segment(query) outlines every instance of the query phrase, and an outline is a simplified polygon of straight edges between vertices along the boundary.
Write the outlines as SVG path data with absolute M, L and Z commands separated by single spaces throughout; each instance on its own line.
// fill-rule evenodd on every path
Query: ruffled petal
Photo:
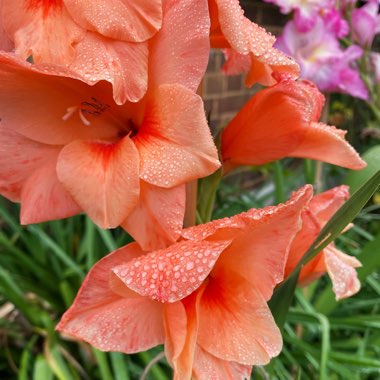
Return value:
M 164 2 L 164 15 L 162 28 L 151 41 L 149 53 L 150 57 L 149 80 L 151 88 L 155 88 L 162 84 L 179 84 L 184 86 L 193 91 L 196 91 L 205 72 L 208 63 L 210 46 L 209 41 L 209 29 L 210 25 L 207 8 L 207 0 L 169 0 Z
M 173 187 L 211 174 L 220 166 L 215 145 L 214 144 L 206 121 L 201 98 L 189 90 L 179 85 L 163 85 L 154 93 L 154 97 L 147 104 L 144 120 L 134 140 L 140 155 L 140 163 L 141 179 L 154 185 L 162 187 Z
M 275 207 L 270 207 L 259 210 L 253 210 L 245 214 L 246 222 L 245 231 L 232 241 L 229 247 L 225 249 L 212 272 L 212 276 L 220 278 L 229 278 L 229 273 L 241 276 L 256 289 L 263 299 L 267 301 L 271 298 L 275 286 L 283 280 L 285 266 L 291 244 L 295 236 L 301 227 L 301 214 L 312 197 L 312 187 L 307 185 L 294 194 L 288 202 Z
M 182 241 L 172 245 L 165 249 L 156 251 L 146 254 L 143 258 L 130 261 L 113 269 L 114 273 L 131 289 L 139 294 L 161 302 L 174 302 L 182 299 L 189 295 L 200 286 L 207 277 L 214 266 L 216 261 L 221 253 L 230 242 L 211 242 L 203 241 L 199 242 L 189 241 Z
M 335 127 L 326 125 L 322 123 L 311 123 L 307 129 L 303 139 L 300 143 L 289 155 L 295 157 L 310 158 L 351 169 L 358 170 L 364 168 L 366 164 L 354 149 L 342 136 L 341 131 L 337 130 Z
M 64 3 L 74 20 L 83 28 L 92 31 L 96 31 L 105 36 L 116 40 L 136 42 L 144 41 L 150 38 L 160 29 L 162 20 L 162 0 L 93 0 L 89 2 L 81 0 L 64 0 Z
M 72 61 L 76 54 L 73 45 L 79 41 L 85 32 L 74 22 L 64 6 L 58 2 L 47 2 L 20 0 L 2 1 L 1 6 L 1 18 L 4 29 L 14 42 L 16 54 L 25 59 L 32 55 L 34 62 L 57 63 L 55 64 L 68 65 Z
M 64 147 L 59 155 L 57 167 L 58 178 L 76 201 L 95 223 L 104 228 L 111 228 L 116 227 L 122 223 L 137 204 L 139 198 L 138 153 L 130 138 L 126 136 L 117 143 L 75 141 Z
M 300 68 L 297 62 L 292 58 L 273 47 L 264 54 L 260 56 L 255 56 L 251 53 L 251 66 L 245 81 L 246 86 L 250 87 L 256 83 L 266 86 L 274 85 L 277 82 L 276 75 L 288 75 L 294 79 L 298 78 L 300 74 Z
M 238 276 L 229 275 L 227 279 L 211 277 L 201 299 L 199 307 L 199 320 L 198 343 L 204 350 L 220 359 L 239 363 L 245 365 L 263 365 L 268 363 L 271 358 L 279 354 L 282 347 L 282 341 L 281 334 L 265 301 L 259 292 L 243 279 Z
M 313 216 L 317 219 L 321 226 L 324 226 L 331 218 L 335 213 L 344 203 L 349 197 L 349 187 L 345 185 L 340 185 L 342 186 L 335 187 L 327 191 L 315 195 L 311 201 L 308 207 Z
M 138 295 L 122 296 L 114 292 L 110 286 L 111 268 L 143 254 L 137 244 L 133 243 L 110 254 L 101 260 L 94 266 L 85 279 L 73 304 L 63 316 L 56 329 L 61 332 L 85 341 L 97 348 L 106 351 L 118 351 L 126 353 L 132 353 L 146 350 L 164 342 L 165 336 L 163 324 L 162 305 L 148 299 L 139 297 Z
M 238 0 L 211 0 L 211 2 L 216 2 L 220 27 L 225 37 L 233 49 L 240 53 L 247 54 L 251 52 L 256 55 L 262 55 L 274 45 L 275 38 L 268 33 L 263 28 L 252 22 L 244 16 L 244 12 L 241 7 Z
M 177 187 L 168 189 L 161 188 L 140 180 L 140 196 L 138 204 L 132 211 L 122 226 L 139 244 L 144 250 L 149 251 L 164 248 L 176 241 L 181 233 L 185 209 L 185 185 L 181 185 Z
M 337 300 L 349 297 L 356 293 L 360 290 L 360 283 L 355 268 L 361 267 L 361 263 L 357 259 L 342 252 L 337 249 L 331 244 L 324 249 L 324 259 L 326 266 L 328 272 L 333 284 L 333 290 Z
M 88 32 L 80 43 L 76 47 L 76 56 L 69 68 L 84 77 L 90 85 L 99 82 L 97 81 L 105 80 L 111 83 L 113 87 L 113 95 L 116 103 L 120 105 L 127 101 L 136 102 L 142 98 L 147 90 L 148 72 L 148 43 L 132 43 L 116 41 L 105 38 L 94 33 Z
M 252 366 L 242 365 L 235 362 L 218 359 L 218 358 L 210 354 L 199 346 L 196 347 L 193 371 L 193 380 L 207 380 L 211 379 L 216 380 L 243 380 L 250 379 L 252 368 Z
M 2 23 L 0 23 L 0 50 L 2 51 L 9 52 L 13 50 L 14 48 L 14 44 L 4 30 Z

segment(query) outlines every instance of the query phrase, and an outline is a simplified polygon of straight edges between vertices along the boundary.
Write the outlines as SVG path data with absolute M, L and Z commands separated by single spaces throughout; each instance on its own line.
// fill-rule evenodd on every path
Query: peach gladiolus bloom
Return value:
M 148 67 L 148 41 L 160 29 L 162 21 L 162 0 L 129 1 L 107 0 L 86 1 L 82 0 L 0 0 L 0 21 L 9 37 L 14 43 L 16 54 L 25 59 L 32 55 L 34 63 L 49 63 L 63 65 L 80 75 L 89 83 L 93 84 L 101 80 L 106 80 L 113 84 L 115 100 L 119 105 L 127 101 L 137 101 L 142 98 L 147 89 Z
M 223 70 L 227 75 L 235 75 L 243 73 L 248 73 L 245 82 L 247 86 L 251 86 L 257 82 L 266 86 L 275 84 L 276 80 L 273 78 L 272 73 L 277 72 L 285 72 L 298 78 L 299 72 L 299 66 L 294 60 L 273 47 L 275 40 L 273 36 L 268 33 L 261 27 L 246 18 L 238 0 L 209 0 L 209 4 L 211 23 L 211 30 L 210 35 L 211 47 L 224 49 L 226 60 Z
M 167 357 L 175 372 L 174 378 L 180 380 L 193 379 L 237 379 L 249 376 L 252 365 L 264 365 L 281 351 L 282 338 L 267 305 L 275 286 L 283 279 L 284 269 L 290 245 L 300 226 L 302 212 L 312 195 L 312 186 L 306 186 L 294 194 L 286 204 L 255 210 L 183 230 L 181 240 L 165 249 L 144 254 L 134 242 L 114 252 L 97 263 L 87 276 L 72 306 L 64 315 L 56 329 L 75 338 L 81 339 L 102 350 L 132 353 L 148 349 L 164 342 Z
M 287 77 L 282 77 L 279 83 L 269 88 L 260 91 L 251 98 L 227 126 L 222 135 L 222 155 L 226 171 L 238 165 L 260 165 L 286 157 L 292 157 L 309 158 L 353 169 L 361 169 L 366 165 L 356 152 L 344 139 L 345 131 L 318 122 L 324 101 L 324 97 L 313 83 L 305 80 L 297 80 Z
M 181 229 L 184 209 L 184 183 L 210 174 L 220 166 L 217 156 L 217 152 L 208 127 L 201 98 L 190 90 L 178 84 L 159 84 L 160 80 L 171 79 L 162 73 L 153 78 L 158 87 L 150 89 L 145 97 L 138 103 L 126 103 L 120 107 L 113 101 L 111 85 L 104 81 L 92 86 L 75 79 L 64 76 L 67 72 L 51 65 L 45 73 L 44 67 L 29 64 L 4 53 L 0 58 L 0 102 L 2 106 L 0 113 L 0 193 L 13 201 L 21 201 L 21 222 L 25 224 L 67 217 L 84 210 L 95 223 L 104 228 L 116 227 L 121 224 L 133 235 L 138 234 L 139 242 L 146 248 L 157 243 L 162 246 L 176 239 Z M 166 233 L 156 228 L 157 221 L 152 218 L 166 221 L 160 226 Z M 150 228 L 144 223 L 146 219 L 150 220 Z M 62 75 L 54 75 L 54 69 Z M 133 222 L 128 218 L 133 214 Z
M 285 277 L 289 275 L 307 250 L 311 245 L 318 235 L 323 227 L 349 196 L 348 186 L 339 186 L 317 195 L 313 197 L 308 206 L 304 211 L 302 215 L 302 228 L 298 233 L 292 244 L 286 266 Z M 329 244 L 324 250 L 302 268 L 299 279 L 300 285 L 304 286 L 308 284 L 328 272 L 333 284 L 333 289 L 337 300 L 349 297 L 360 290 L 360 285 L 355 268 L 360 267 L 361 263 L 357 259 L 342 252 L 337 249 L 334 244 Z
M 92 85 L 102 80 L 108 81 L 112 84 L 114 98 L 117 104 L 122 104 L 128 101 L 137 102 L 144 96 L 148 87 L 148 61 L 154 58 L 154 52 L 157 36 L 165 23 L 165 13 L 169 9 L 176 9 L 176 18 L 170 15 L 172 26 L 176 26 L 174 35 L 171 27 L 171 38 L 178 42 L 177 32 L 183 39 L 176 48 L 181 50 L 187 40 L 193 49 L 196 41 L 198 52 L 203 49 L 208 52 L 209 46 L 208 36 L 209 30 L 209 23 L 207 7 L 207 0 L 184 0 L 179 3 L 168 0 L 95 0 L 91 1 L 77 0 L 0 0 L 0 22 L 8 37 L 15 45 L 15 53 L 23 59 L 32 56 L 34 64 L 58 64 L 68 68 L 87 83 Z M 199 82 L 195 79 L 188 79 L 192 84 L 195 90 Z M 202 55 L 197 54 L 195 59 L 198 65 Z M 207 65 L 208 56 L 203 56 L 203 65 Z M 174 64 L 182 57 L 173 55 Z M 187 70 L 182 76 L 192 78 Z M 179 21 L 183 26 L 182 30 L 177 30 Z M 169 63 L 167 70 L 172 69 L 173 64 Z M 167 34 L 161 34 L 160 38 L 167 38 Z M 4 50 L 11 51 L 9 46 Z M 181 4 L 181 12 L 177 11 Z M 192 32 L 188 23 L 193 27 Z M 169 50 L 176 50 L 172 46 Z M 161 52 L 165 54 L 171 51 Z M 64 75 L 70 75 L 69 71 Z

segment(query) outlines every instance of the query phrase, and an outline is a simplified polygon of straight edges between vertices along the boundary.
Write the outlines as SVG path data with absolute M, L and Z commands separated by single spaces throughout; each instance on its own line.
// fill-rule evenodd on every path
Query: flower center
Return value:
M 79 103 L 81 105 L 68 107 L 65 114 L 63 115 L 62 119 L 65 121 L 69 119 L 77 112 L 80 119 L 83 124 L 87 126 L 91 125 L 91 121 L 86 117 L 91 116 L 98 117 L 102 115 L 109 107 L 109 105 L 103 103 L 94 97 L 91 97 L 91 101 L 86 101 Z

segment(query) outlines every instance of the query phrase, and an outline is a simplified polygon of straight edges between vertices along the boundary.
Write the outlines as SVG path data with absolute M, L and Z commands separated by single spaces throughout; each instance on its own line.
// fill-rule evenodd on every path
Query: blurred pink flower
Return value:
M 294 11 L 294 22 L 297 28 L 301 32 L 306 32 L 313 28 L 316 22 L 316 15 L 328 11 L 334 7 L 334 0 L 310 0 L 306 1 L 302 0 L 263 0 L 266 2 L 271 3 L 277 5 L 282 13 L 287 14 Z
M 320 17 L 316 17 L 316 22 L 313 28 L 309 31 L 305 33 L 300 33 L 293 21 L 288 22 L 285 27 L 282 34 L 276 42 L 276 46 L 286 54 L 293 56 L 299 64 L 301 68 L 301 76 L 314 82 L 322 92 L 337 92 L 346 93 L 362 99 L 368 99 L 368 92 L 363 82 L 355 65 L 355 60 L 362 56 L 362 51 L 359 47 L 354 45 L 345 50 L 340 47 L 339 42 L 333 29 L 328 27 L 332 25 L 327 23 Z
M 380 16 L 378 13 L 379 8 L 379 4 L 378 0 L 369 0 L 365 5 L 352 11 L 352 20 L 351 18 L 352 32 L 354 41 L 358 42 L 362 47 L 370 46 L 372 43 L 375 35 L 380 32 Z

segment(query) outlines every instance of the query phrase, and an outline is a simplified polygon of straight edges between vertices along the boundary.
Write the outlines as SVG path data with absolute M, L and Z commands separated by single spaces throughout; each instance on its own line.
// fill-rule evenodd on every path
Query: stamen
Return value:
M 84 116 L 83 111 L 79 106 L 72 106 L 67 108 L 66 113 L 62 118 L 62 120 L 66 121 L 71 118 L 76 111 L 78 111 L 80 119 L 84 125 L 88 126 L 91 125 L 91 122 Z
M 80 118 L 84 125 L 85 124 L 87 126 L 91 125 L 91 122 L 85 118 L 85 116 L 83 114 L 82 109 L 79 109 L 79 114 Z
M 68 107 L 66 111 L 66 113 L 62 118 L 62 120 L 67 121 L 70 117 L 71 119 L 71 117 L 78 108 L 77 106 L 71 106 L 73 107 Z

